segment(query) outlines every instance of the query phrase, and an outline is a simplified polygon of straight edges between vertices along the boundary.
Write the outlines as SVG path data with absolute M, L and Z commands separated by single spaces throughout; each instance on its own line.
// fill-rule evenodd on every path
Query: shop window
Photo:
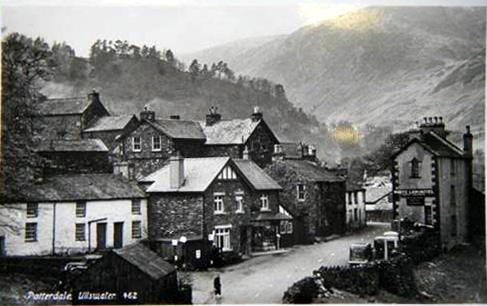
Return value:
M 215 238 L 214 242 L 217 247 L 222 249 L 224 251 L 229 251 L 231 250 L 230 237 L 230 227 L 226 227 L 224 228 L 215 228 Z

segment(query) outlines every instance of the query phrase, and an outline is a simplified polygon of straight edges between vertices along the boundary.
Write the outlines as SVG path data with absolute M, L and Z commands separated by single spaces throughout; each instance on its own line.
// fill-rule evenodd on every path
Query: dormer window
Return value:
M 420 178 L 420 174 L 421 162 L 415 158 L 413 158 L 410 163 L 411 163 L 410 173 L 410 177 L 413 178 Z

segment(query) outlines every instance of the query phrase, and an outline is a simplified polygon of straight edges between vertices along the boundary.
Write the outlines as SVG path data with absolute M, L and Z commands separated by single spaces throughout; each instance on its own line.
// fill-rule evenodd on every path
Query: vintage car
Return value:
M 399 245 L 399 235 L 395 232 L 386 232 L 384 236 L 375 237 L 373 246 L 375 253 L 375 259 L 382 259 L 386 260 L 390 258 L 391 254 L 398 249 Z
M 373 258 L 373 251 L 371 246 L 370 243 L 355 243 L 350 246 L 350 250 L 349 263 L 351 266 L 364 264 L 372 260 Z

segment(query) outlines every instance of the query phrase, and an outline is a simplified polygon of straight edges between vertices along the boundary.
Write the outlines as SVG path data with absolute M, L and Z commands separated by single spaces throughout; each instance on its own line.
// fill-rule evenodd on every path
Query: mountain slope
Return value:
M 485 8 L 420 7 L 371 7 L 351 12 L 316 26 L 304 27 L 289 35 L 280 37 L 244 48 L 239 44 L 238 52 L 231 52 L 229 45 L 192 55 L 200 61 L 209 63 L 223 60 L 238 73 L 265 78 L 284 85 L 289 100 L 320 120 L 330 122 L 342 120 L 348 120 L 360 126 L 369 123 L 377 125 L 393 125 L 395 129 L 404 129 L 423 116 L 440 115 L 444 117 L 449 128 L 463 130 L 463 125 L 470 124 L 478 128 L 484 124 L 485 69 Z

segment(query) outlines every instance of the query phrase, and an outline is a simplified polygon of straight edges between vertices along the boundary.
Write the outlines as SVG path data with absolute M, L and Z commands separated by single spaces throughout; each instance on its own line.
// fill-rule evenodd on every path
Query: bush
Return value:
M 288 289 L 284 294 L 283 303 L 294 304 L 307 304 L 312 303 L 315 298 L 317 298 L 320 291 L 319 285 L 316 282 L 315 278 L 311 277 L 307 277 L 295 283 L 290 287 Z

